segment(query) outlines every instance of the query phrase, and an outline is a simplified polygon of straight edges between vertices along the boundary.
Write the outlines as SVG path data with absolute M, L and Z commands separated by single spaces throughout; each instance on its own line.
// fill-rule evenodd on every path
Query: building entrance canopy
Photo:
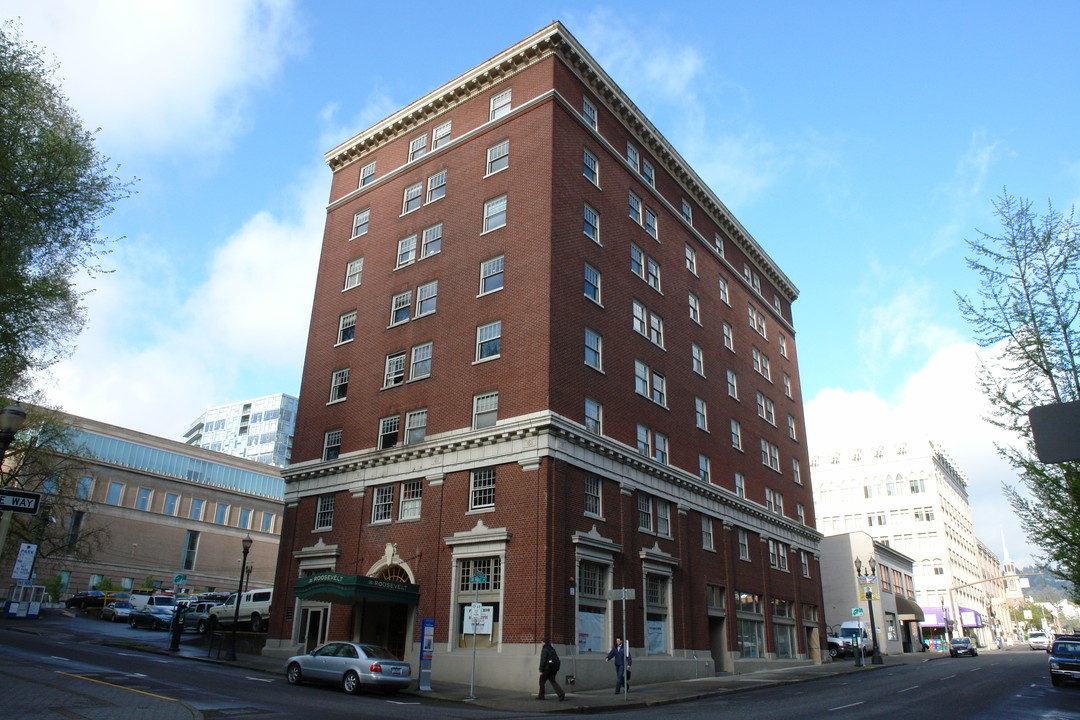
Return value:
M 898 614 L 902 619 L 922 622 L 926 619 L 922 608 L 909 599 L 896 594 L 895 599 Z
M 418 585 L 371 577 L 327 572 L 321 572 L 310 576 L 298 579 L 294 587 L 296 598 L 324 602 L 350 602 L 363 598 L 380 601 L 404 603 L 413 605 L 418 604 L 420 592 Z

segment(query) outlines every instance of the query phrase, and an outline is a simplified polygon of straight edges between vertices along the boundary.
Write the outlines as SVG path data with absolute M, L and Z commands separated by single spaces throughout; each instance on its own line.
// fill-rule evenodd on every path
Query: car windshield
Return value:
M 1080 642 L 1056 642 L 1053 647 L 1053 654 L 1058 655 L 1080 656 Z
M 110 604 L 114 608 L 120 609 L 125 608 L 131 608 L 130 602 L 126 601 L 116 601 Z
M 965 646 L 970 645 L 970 639 L 966 638 L 957 638 L 952 640 L 952 645 Z

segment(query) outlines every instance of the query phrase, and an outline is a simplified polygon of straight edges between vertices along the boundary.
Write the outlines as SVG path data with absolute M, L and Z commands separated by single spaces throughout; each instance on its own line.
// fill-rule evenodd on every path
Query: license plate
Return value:
M 391 668 L 391 674 L 394 675 L 401 675 L 401 668 Z

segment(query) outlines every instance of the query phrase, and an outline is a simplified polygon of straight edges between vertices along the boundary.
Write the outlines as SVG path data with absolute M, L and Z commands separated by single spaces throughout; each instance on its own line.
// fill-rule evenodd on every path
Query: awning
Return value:
M 411 604 L 418 604 L 420 592 L 418 585 L 371 577 L 336 573 L 318 573 L 310 576 L 298 579 L 294 586 L 294 591 L 297 598 L 325 602 L 351 602 L 364 598 L 373 600 Z
M 908 620 L 914 620 L 918 622 L 924 622 L 925 618 L 925 614 L 922 608 L 913 601 L 900 595 L 896 595 L 895 599 L 898 615 L 901 619 Z
M 942 619 L 942 613 L 943 609 L 940 607 L 930 607 L 924 606 L 920 608 L 924 616 L 922 623 L 923 628 L 946 627 Z
M 978 628 L 983 627 L 983 622 L 981 614 L 976 610 L 964 607 L 959 607 L 961 624 L 962 627 Z

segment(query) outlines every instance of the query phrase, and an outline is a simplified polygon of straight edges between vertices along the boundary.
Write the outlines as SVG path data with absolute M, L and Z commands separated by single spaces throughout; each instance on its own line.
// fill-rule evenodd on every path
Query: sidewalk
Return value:
M 543 701 L 535 700 L 535 688 L 506 690 L 477 686 L 473 690 L 476 699 L 466 700 L 470 693 L 469 684 L 436 682 L 431 693 L 410 688 L 405 694 L 451 702 L 460 702 L 489 709 L 511 712 L 539 712 L 582 713 L 663 705 L 846 674 L 871 671 L 897 665 L 918 663 L 948 656 L 940 651 L 886 656 L 882 665 L 855 666 L 853 660 L 839 660 L 818 665 L 809 665 L 748 673 L 635 686 L 625 695 L 615 695 L 611 688 L 577 691 L 571 686 L 564 686 L 567 698 L 561 703 L 553 693 Z M 224 661 L 226 647 L 209 650 L 191 635 L 186 635 L 177 652 L 169 651 L 169 634 L 147 635 L 147 641 L 136 644 L 105 642 L 123 648 L 183 658 L 193 661 L 233 666 L 283 676 L 285 660 L 240 652 L 235 661 Z M 70 694 L 58 683 L 51 683 L 24 673 L 0 668 L 0 673 L 10 698 L 21 692 L 33 700 L 38 713 L 44 707 L 66 707 L 71 701 Z M 136 701 L 144 717 L 167 718 L 171 720 L 201 719 L 201 713 L 180 703 L 143 695 Z M 0 628 L 44 635 L 53 634 L 48 626 L 25 621 L 0 621 Z M 24 713 L 31 709 L 18 707 L 12 718 L 41 716 Z M 112 691 L 107 686 L 96 689 L 103 693 Z M 109 718 L 124 717 L 114 713 Z

